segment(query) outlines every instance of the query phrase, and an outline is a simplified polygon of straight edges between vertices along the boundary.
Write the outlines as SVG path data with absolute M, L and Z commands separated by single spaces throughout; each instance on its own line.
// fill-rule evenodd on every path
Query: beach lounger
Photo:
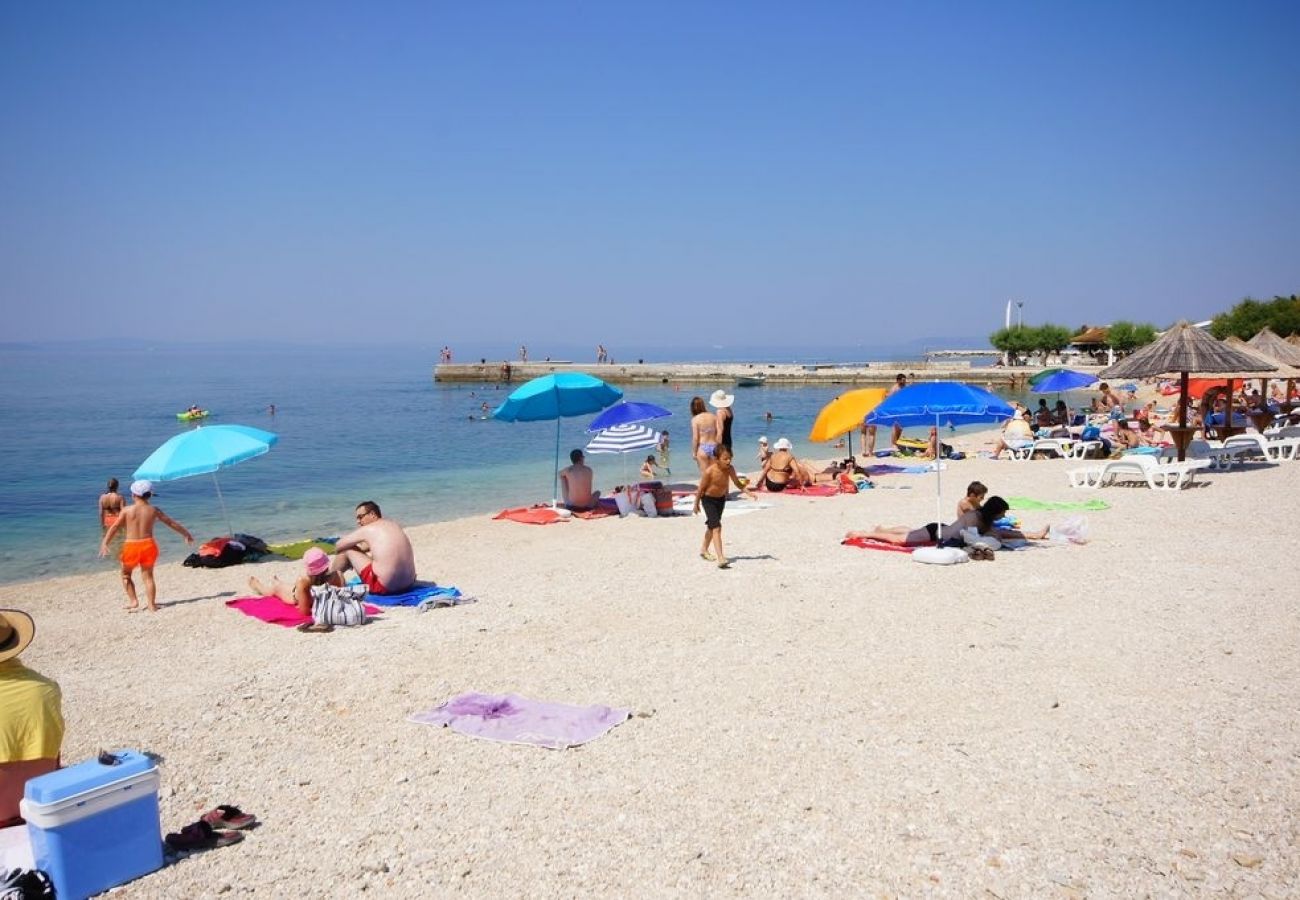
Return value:
M 1067 474 L 1072 487 L 1095 489 L 1121 481 L 1144 481 L 1152 490 L 1178 490 L 1191 485 L 1197 472 L 1210 467 L 1210 461 L 1203 459 L 1164 463 L 1149 455 L 1137 455 L 1108 461 L 1099 465 L 1070 470 Z
M 1191 441 L 1188 445 L 1185 456 L 1187 461 L 1200 460 L 1208 462 L 1208 468 L 1220 471 L 1229 471 L 1238 458 L 1239 450 L 1214 445 L 1209 442 L 1200 439 Z M 1161 449 L 1159 458 L 1162 463 L 1171 463 L 1176 461 L 1177 449 L 1171 445 Z
M 1266 450 L 1270 459 L 1277 461 L 1300 459 L 1300 428 L 1294 427 L 1287 427 L 1267 436 Z
M 1245 433 L 1231 436 L 1224 440 L 1222 449 L 1234 453 L 1237 460 L 1243 462 L 1250 459 L 1260 459 L 1264 461 L 1270 461 L 1279 458 L 1269 451 L 1270 441 L 1259 433 Z

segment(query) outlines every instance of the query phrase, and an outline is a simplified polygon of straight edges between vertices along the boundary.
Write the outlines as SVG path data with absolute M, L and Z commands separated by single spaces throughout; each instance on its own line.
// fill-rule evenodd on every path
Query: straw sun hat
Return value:
M 0 609 L 0 662 L 16 657 L 28 646 L 33 638 L 35 630 L 34 622 L 30 614 L 14 609 Z
M 709 400 L 709 404 L 716 408 L 728 408 L 734 403 L 734 395 L 728 394 L 723 389 L 718 389 L 713 392 Z

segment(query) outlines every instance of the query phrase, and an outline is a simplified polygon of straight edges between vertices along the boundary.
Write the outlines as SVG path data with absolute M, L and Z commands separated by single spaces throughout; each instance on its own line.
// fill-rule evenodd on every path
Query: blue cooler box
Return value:
M 94 759 L 29 780 L 20 805 L 21 816 L 26 820 L 36 866 L 50 875 L 60 900 L 78 900 L 162 868 L 163 861 L 158 794 L 160 779 L 154 762 L 136 750 L 115 751 L 116 764 L 108 765 Z

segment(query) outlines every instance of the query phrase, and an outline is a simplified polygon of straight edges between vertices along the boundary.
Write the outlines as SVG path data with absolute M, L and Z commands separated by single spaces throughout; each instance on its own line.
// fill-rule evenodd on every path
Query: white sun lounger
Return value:
M 1010 454 L 1012 459 L 1023 461 L 1031 459 L 1036 453 L 1043 452 L 1051 453 L 1060 458 L 1082 459 L 1093 449 L 1099 449 L 1104 445 L 1099 441 L 1085 441 L 1066 438 L 1042 438 L 1027 444 L 1015 446 L 1001 452 Z
M 1097 465 L 1069 470 L 1068 475 L 1072 487 L 1094 489 L 1106 486 L 1119 481 L 1144 481 L 1152 490 L 1178 490 L 1193 484 L 1196 472 L 1210 467 L 1210 460 L 1201 459 L 1182 462 L 1161 463 L 1153 456 L 1144 454 L 1124 457 Z
M 1226 448 L 1213 445 L 1206 441 L 1197 439 L 1189 442 L 1185 455 L 1187 461 L 1198 460 L 1208 461 L 1210 468 L 1222 471 L 1228 471 L 1238 459 L 1241 449 Z M 1162 463 L 1171 463 L 1176 461 L 1177 449 L 1171 446 L 1162 449 L 1159 458 Z

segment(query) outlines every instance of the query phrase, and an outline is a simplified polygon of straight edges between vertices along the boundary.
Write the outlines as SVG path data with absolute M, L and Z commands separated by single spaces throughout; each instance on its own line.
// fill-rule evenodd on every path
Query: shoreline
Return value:
M 758 361 L 667 363 L 590 364 L 561 361 L 532 361 L 504 360 L 481 363 L 441 363 L 433 366 L 433 381 L 440 383 L 498 383 L 521 384 L 533 378 L 558 372 L 583 372 L 614 384 L 712 384 L 761 375 L 769 386 L 891 386 L 897 373 L 906 374 L 911 381 L 951 380 L 982 384 L 994 390 L 1023 390 L 1030 377 L 1042 370 L 1042 366 L 972 366 L 966 363 L 913 360 L 861 363 L 789 364 Z M 1103 366 L 1070 364 L 1071 368 L 1083 371 L 1100 371 Z M 508 377 L 503 369 L 507 364 L 511 368 Z

